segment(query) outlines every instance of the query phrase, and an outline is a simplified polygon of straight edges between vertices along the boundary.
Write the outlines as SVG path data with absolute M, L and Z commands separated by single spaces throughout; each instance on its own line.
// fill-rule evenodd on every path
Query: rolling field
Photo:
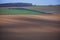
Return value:
M 1 36 L 0 36 L 2 40 L 59 40 L 60 28 L 60 20 L 57 16 L 49 15 L 50 16 L 46 15 L 0 15 L 0 30 Z
M 60 14 L 60 6 L 32 6 L 28 7 L 22 7 L 25 8 L 33 10 L 36 10 L 48 13 L 57 14 L 57 13 Z
M 15 15 L 22 14 L 24 15 L 27 14 L 25 15 L 30 14 L 42 14 L 38 12 L 36 12 L 25 10 L 0 10 L 0 14 L 3 15 L 13 15 L 17 14 Z
M 28 7 L 1 7 L 0 9 L 4 9 L 11 8 L 24 8 L 32 10 L 35 10 L 43 12 L 56 14 L 56 13 L 60 14 L 60 6 L 30 6 Z
M 35 14 L 33 15 L 38 14 L 45 14 L 43 12 L 35 11 L 36 10 L 31 10 L 23 8 L 10 8 L 6 9 L 0 9 L 0 14 L 3 15 L 16 15 L 20 14 L 21 16 L 21 14 L 26 15 L 24 14 L 28 15 L 31 14 L 31 15 Z
M 34 10 L 42 12 L 50 13 L 55 14 L 60 14 L 60 10 L 59 12 L 60 8 L 60 6 L 31 6 L 27 7 L 1 7 L 0 9 L 4 9 L 13 8 L 23 8 L 27 9 Z
M 1 32 L 0 36 L 1 34 L 0 38 L 3 40 L 59 40 L 60 34 L 59 36 L 60 32 L 60 14 L 55 15 L 51 14 L 46 14 L 45 12 L 41 12 L 36 10 L 31 9 L 33 10 L 29 9 L 29 11 L 27 7 L 25 10 L 25 7 L 19 8 L 21 7 L 17 8 L 15 8 L 11 7 L 13 8 L 8 7 L 6 8 L 0 8 L 0 34 Z

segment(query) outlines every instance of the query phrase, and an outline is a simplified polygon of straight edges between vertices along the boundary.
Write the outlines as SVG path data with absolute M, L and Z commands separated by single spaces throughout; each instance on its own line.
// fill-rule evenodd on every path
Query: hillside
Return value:
M 32 3 L 3 3 L 5 4 L 0 4 L 0 7 L 15 7 L 26 6 L 32 6 Z
M 54 6 L 36 6 L 24 7 L 23 8 L 34 10 L 40 11 L 48 13 L 52 13 L 56 14 L 56 13 L 60 14 L 60 6 L 56 5 Z

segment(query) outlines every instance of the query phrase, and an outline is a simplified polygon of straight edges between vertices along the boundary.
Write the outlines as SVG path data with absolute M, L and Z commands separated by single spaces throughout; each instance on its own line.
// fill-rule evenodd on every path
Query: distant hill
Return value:
M 0 4 L 0 7 L 15 7 L 26 6 L 32 6 L 32 3 L 3 3 L 5 4 Z

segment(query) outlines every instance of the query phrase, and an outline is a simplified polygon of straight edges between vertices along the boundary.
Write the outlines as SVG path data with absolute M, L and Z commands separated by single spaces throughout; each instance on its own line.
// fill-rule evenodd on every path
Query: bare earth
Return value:
M 0 34 L 1 32 L 0 36 L 1 34 L 0 38 L 3 40 L 59 40 L 60 26 L 60 16 L 58 15 L 0 15 Z

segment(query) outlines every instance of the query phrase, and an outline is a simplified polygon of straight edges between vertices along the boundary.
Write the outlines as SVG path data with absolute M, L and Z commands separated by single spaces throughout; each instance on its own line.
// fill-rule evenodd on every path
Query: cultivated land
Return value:
M 60 26 L 60 21 L 59 17 L 51 15 L 47 16 L 49 15 L 0 15 L 0 33 L 2 33 L 0 37 L 1 37 L 2 40 L 48 40 L 46 39 L 51 40 L 59 40 Z
M 33 15 L 33 14 L 28 14 L 28 15 L 21 15 L 21 12 L 20 15 L 0 15 L 0 32 L 1 34 L 0 34 L 1 36 L 0 37 L 2 40 L 59 40 L 59 34 L 60 34 L 60 14 L 44 14 L 44 13 L 36 15 L 35 14 Z M 4 10 L 4 9 L 7 9 L 11 7 L 7 7 L 7 8 L 0 8 L 0 9 L 3 9 Z M 16 13 L 16 10 L 15 10 L 15 13 Z M 25 7 L 22 7 L 25 8 Z M 2 13 L 0 12 L 0 13 Z M 14 8 L 15 8 L 15 7 Z M 20 8 L 20 7 L 19 7 Z M 9 10 L 8 10 L 9 11 Z M 20 11 L 20 10 L 19 10 Z M 5 11 L 6 12 L 6 11 Z M 30 11 L 31 12 L 31 11 Z M 9 12 L 10 13 L 10 12 Z M 35 12 L 36 13 L 36 12 Z M 3 14 L 4 14 L 4 13 Z

